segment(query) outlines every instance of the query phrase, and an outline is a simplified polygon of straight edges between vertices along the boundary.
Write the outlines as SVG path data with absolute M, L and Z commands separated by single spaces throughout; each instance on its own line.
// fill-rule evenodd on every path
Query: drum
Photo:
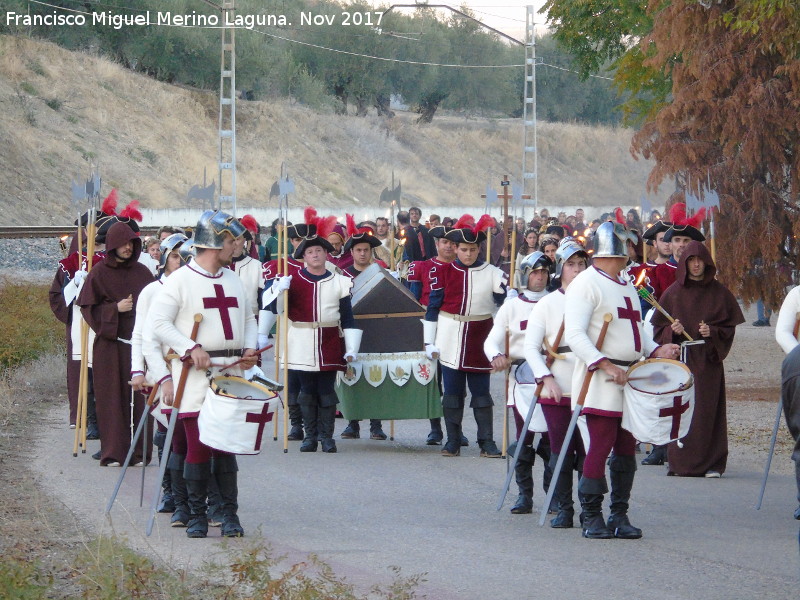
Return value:
M 622 427 L 629 431 L 641 442 L 663 445 L 687 435 L 691 422 L 694 405 L 694 394 L 693 377 L 686 365 L 676 360 L 664 359 L 647 359 L 632 366 L 628 372 L 628 382 L 624 389 Z
M 200 441 L 211 448 L 235 454 L 259 454 L 261 447 L 262 437 L 267 423 L 272 422 L 281 398 L 265 386 L 236 376 L 221 376 L 212 378 L 199 414 L 198 421 Z

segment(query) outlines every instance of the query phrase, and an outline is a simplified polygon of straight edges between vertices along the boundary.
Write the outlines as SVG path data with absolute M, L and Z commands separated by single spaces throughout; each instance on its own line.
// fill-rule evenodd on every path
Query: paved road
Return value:
M 753 510 L 760 481 L 759 464 L 731 465 L 722 480 L 668 478 L 660 467 L 641 467 L 637 475 L 631 513 L 632 521 L 644 530 L 643 540 L 582 540 L 578 529 L 556 530 L 536 526 L 536 515 L 514 516 L 507 511 L 516 495 L 514 487 L 502 511 L 494 511 L 505 473 L 505 461 L 479 458 L 474 442 L 456 459 L 441 458 L 438 447 L 424 446 L 427 421 L 397 421 L 395 441 L 338 440 L 339 454 L 300 454 L 294 441 L 285 455 L 281 443 L 267 440 L 260 456 L 240 458 L 240 518 L 250 538 L 260 529 L 265 540 L 294 563 L 315 552 L 361 589 L 392 579 L 388 567 L 400 566 L 404 575 L 426 573 L 427 582 L 418 589 L 429 598 L 498 600 L 522 598 L 647 598 L 653 600 L 759 598 L 800 598 L 800 563 L 798 559 L 798 523 L 790 518 L 795 506 L 793 480 L 785 475 L 772 475 L 762 511 Z M 126 534 L 132 546 L 176 562 L 196 565 L 219 550 L 219 537 L 189 541 L 182 530 L 168 528 L 168 515 L 160 515 L 151 539 L 142 534 L 148 511 L 138 507 L 140 470 L 130 469 L 110 521 L 103 517 L 104 506 L 118 476 L 117 468 L 101 468 L 87 455 L 71 457 L 72 437 L 59 410 L 42 422 L 40 450 L 33 464 L 45 486 L 94 531 Z M 155 485 L 156 468 L 147 468 L 147 497 Z M 475 421 L 465 418 L 465 432 L 474 441 Z M 499 398 L 500 377 L 494 377 L 494 395 Z M 534 499 L 539 507 L 544 495 L 538 487 Z M 534 477 L 541 482 L 541 466 L 537 464 Z M 98 442 L 90 442 L 89 453 L 96 451 Z M 498 409 L 496 431 L 500 430 L 501 414 Z M 337 420 L 337 435 L 345 426 Z

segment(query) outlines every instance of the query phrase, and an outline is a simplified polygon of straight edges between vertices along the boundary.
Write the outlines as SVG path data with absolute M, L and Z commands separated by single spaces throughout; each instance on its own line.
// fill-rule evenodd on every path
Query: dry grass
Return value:
M 64 223 L 69 215 L 69 179 L 87 174 L 91 164 L 99 164 L 104 183 L 120 188 L 123 203 L 136 196 L 145 208 L 181 207 L 188 187 L 201 181 L 206 167 L 209 181 L 217 178 L 217 98 L 214 93 L 163 84 L 131 72 L 107 60 L 30 39 L 0 36 L 0 136 L 8 142 L 0 146 L 1 184 L 5 194 L 3 223 Z M 450 205 L 483 205 L 480 195 L 488 183 L 507 173 L 516 176 L 521 162 L 521 125 L 518 119 L 474 119 L 442 114 L 426 127 L 416 126 L 412 114 L 398 113 L 397 119 L 338 117 L 282 101 L 237 103 L 238 198 L 241 206 L 265 206 L 267 192 L 285 160 L 297 181 L 297 201 L 331 209 L 376 206 L 379 193 L 390 181 L 392 169 L 403 184 L 405 202 L 438 209 Z M 637 204 L 649 167 L 629 156 L 630 130 L 541 123 L 539 130 L 540 203 L 546 207 L 585 205 Z M 26 95 L 27 110 L 16 95 L 24 82 L 39 93 Z M 64 103 L 55 111 L 45 103 L 54 101 Z M 33 126 L 26 118 L 25 110 L 33 114 Z

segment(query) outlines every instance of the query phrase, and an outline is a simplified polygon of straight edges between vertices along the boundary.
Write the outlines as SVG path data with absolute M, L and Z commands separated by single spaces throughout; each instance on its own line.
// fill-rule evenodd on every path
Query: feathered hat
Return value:
M 371 227 L 365 227 L 357 228 L 353 215 L 346 213 L 346 230 L 348 238 L 343 249 L 345 253 L 349 252 L 353 246 L 362 243 L 368 243 L 372 249 L 382 245 L 382 241 L 375 237 L 374 232 Z
M 132 200 L 121 212 L 117 213 L 118 201 L 118 194 L 116 189 L 112 189 L 101 205 L 101 211 L 103 216 L 98 218 L 96 224 L 97 230 L 96 237 L 96 243 L 104 244 L 109 228 L 118 222 L 126 223 L 137 235 L 140 231 L 138 223 L 143 219 L 138 200 Z
M 472 243 L 479 244 L 486 240 L 486 235 L 485 231 L 494 224 L 494 220 L 490 215 L 486 214 L 482 215 L 476 223 L 472 215 L 464 214 L 456 223 L 452 230 L 446 233 L 444 237 L 455 243 Z
M 700 242 L 705 241 L 705 237 L 699 228 L 705 218 L 706 210 L 702 208 L 689 218 L 686 213 L 686 205 L 683 203 L 676 203 L 670 208 L 669 212 L 670 220 L 672 224 L 671 228 L 666 232 L 663 238 L 665 242 L 671 241 L 674 236 L 684 236 Z
M 304 217 L 306 230 L 302 232 L 302 223 L 288 228 L 289 232 L 294 227 L 296 236 L 289 233 L 290 237 L 299 237 L 303 239 L 294 252 L 293 257 L 298 260 L 302 259 L 306 249 L 315 246 L 321 246 L 328 252 L 334 252 L 334 247 L 327 239 L 337 225 L 337 219 L 335 216 L 323 217 L 318 216 L 317 210 L 310 206 L 304 210 Z

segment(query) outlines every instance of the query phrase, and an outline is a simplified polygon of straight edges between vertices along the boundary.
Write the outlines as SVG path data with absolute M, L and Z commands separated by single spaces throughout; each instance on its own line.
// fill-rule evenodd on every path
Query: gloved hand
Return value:
M 351 362 L 357 362 L 357 354 L 349 352 L 345 353 L 344 357 L 346 361 L 346 362 L 350 363 Z
M 436 346 L 432 344 L 427 344 L 425 347 L 425 354 L 429 360 L 437 360 L 440 354 L 440 350 Z
M 292 275 L 286 275 L 288 276 L 283 276 L 277 279 L 273 286 L 278 292 L 282 292 L 288 290 L 290 286 L 292 278 Z
M 88 274 L 87 271 L 79 270 L 74 273 L 72 280 L 74 284 L 78 287 L 82 285 Z

